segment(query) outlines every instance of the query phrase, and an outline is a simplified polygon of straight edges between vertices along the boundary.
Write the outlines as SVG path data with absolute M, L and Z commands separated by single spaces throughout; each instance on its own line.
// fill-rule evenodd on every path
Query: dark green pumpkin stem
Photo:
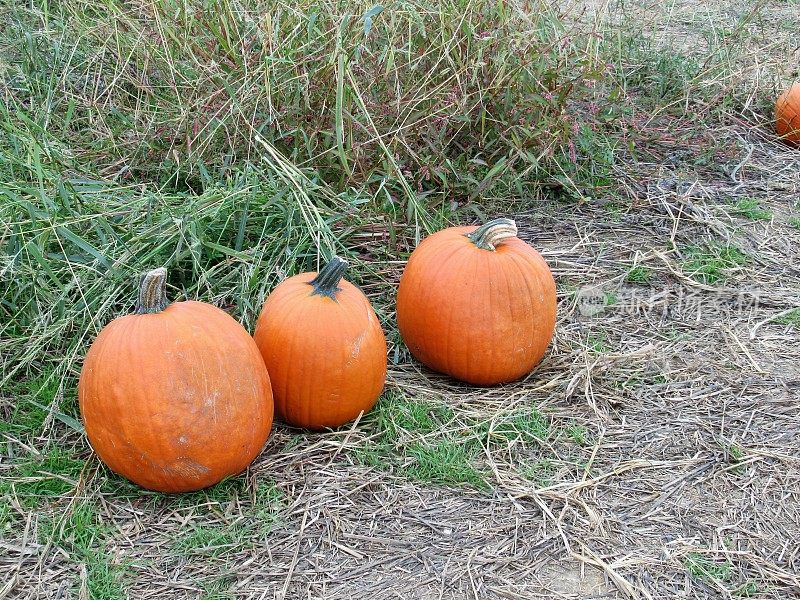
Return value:
M 314 288 L 310 295 L 323 295 L 335 300 L 336 298 L 336 292 L 341 291 L 338 287 L 339 282 L 346 272 L 348 265 L 346 261 L 335 255 L 323 268 L 313 280 L 308 283 Z
M 167 307 L 169 303 L 166 297 L 166 281 L 167 273 L 166 269 L 162 267 L 148 272 L 141 275 L 139 287 L 139 295 L 135 310 L 135 314 L 144 314 L 157 313 L 162 311 Z
M 496 246 L 506 238 L 517 236 L 517 227 L 514 220 L 506 218 L 497 218 L 486 223 L 467 235 L 468 238 L 480 248 L 492 251 L 494 251 Z

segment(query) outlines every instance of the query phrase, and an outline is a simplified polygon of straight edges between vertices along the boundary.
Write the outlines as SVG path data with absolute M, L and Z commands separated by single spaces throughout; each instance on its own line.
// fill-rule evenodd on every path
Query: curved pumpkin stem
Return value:
M 497 218 L 486 223 L 466 236 L 480 248 L 487 250 L 494 251 L 497 245 L 503 240 L 507 238 L 516 236 L 518 230 L 514 220 L 506 218 Z
M 166 297 L 166 282 L 167 272 L 165 268 L 161 267 L 150 271 L 141 275 L 139 287 L 139 295 L 135 310 L 135 314 L 144 314 L 157 313 L 162 311 L 167 307 L 169 303 Z
M 335 300 L 336 292 L 340 291 L 338 285 L 347 270 L 348 264 L 344 259 L 334 255 L 313 280 L 308 283 L 314 288 L 310 295 L 322 295 Z

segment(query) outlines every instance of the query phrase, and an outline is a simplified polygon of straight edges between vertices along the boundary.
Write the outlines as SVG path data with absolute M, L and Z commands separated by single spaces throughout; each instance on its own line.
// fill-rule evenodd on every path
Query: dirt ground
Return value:
M 422 484 L 354 460 L 352 451 L 366 443 L 370 432 L 356 428 L 332 434 L 301 436 L 280 427 L 248 474 L 249 482 L 271 478 L 287 500 L 270 533 L 259 536 L 255 545 L 224 553 L 172 553 L 163 551 L 182 529 L 190 528 L 204 507 L 160 503 L 156 510 L 109 494 L 99 500 L 115 530 L 110 553 L 128 565 L 131 598 L 401 598 L 414 599 L 507 598 L 800 598 L 800 328 L 785 321 L 800 294 L 800 153 L 777 142 L 755 112 L 745 112 L 702 132 L 688 122 L 656 115 L 640 125 L 651 132 L 649 143 L 615 165 L 616 191 L 600 190 L 582 202 L 533 202 L 516 217 L 521 236 L 543 252 L 559 285 L 559 320 L 553 345 L 541 366 L 523 382 L 489 390 L 466 388 L 405 361 L 390 366 L 388 389 L 486 419 L 532 405 L 555 422 L 581 424 L 590 442 L 576 451 L 560 444 L 485 455 L 492 490 Z M 31 520 L 14 544 L 4 542 L 0 558 L 0 598 L 69 598 L 76 573 L 61 551 L 40 546 Z M 657 34 L 663 42 L 690 46 L 699 26 L 732 21 L 748 7 L 742 2 L 676 2 L 639 10 L 673 29 Z M 243 508 L 236 500 L 204 511 L 204 524 L 236 526 Z M 765 22 L 776 22 L 800 4 L 777 0 L 764 5 Z M 520 470 L 545 456 L 549 462 L 547 480 L 534 485 Z M 699 268 L 714 268 L 713 260 L 722 263 L 722 278 L 713 282 L 690 276 Z M 598 10 L 627 10 L 623 4 L 597 3 Z M 743 256 L 713 255 L 734 246 Z

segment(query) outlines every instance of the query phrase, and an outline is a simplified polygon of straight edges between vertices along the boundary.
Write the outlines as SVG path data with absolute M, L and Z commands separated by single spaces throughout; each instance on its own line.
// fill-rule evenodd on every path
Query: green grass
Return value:
M 471 464 L 475 458 L 475 451 L 464 444 L 460 444 L 453 440 L 444 440 L 434 444 L 419 442 L 414 442 L 409 445 L 406 450 L 411 462 L 401 468 L 401 473 L 408 477 L 428 483 L 450 485 L 467 484 L 479 488 L 487 487 L 484 475 Z
M 276 485 L 275 481 L 268 479 L 260 479 L 255 487 L 254 514 L 255 528 L 258 534 L 263 537 L 268 535 L 283 522 L 283 512 L 287 505 L 287 499 L 284 492 Z
M 602 330 L 588 335 L 587 342 L 588 349 L 592 352 L 600 354 L 603 353 L 607 353 L 611 351 L 611 347 L 609 343 L 607 333 Z
M 195 525 L 181 535 L 175 542 L 175 549 L 182 555 L 190 556 L 195 555 L 201 555 L 211 557 L 220 557 L 240 550 L 251 545 L 249 529 L 241 526 L 225 524 L 226 525 Z
M 549 421 L 536 407 L 510 414 L 506 417 L 498 419 L 490 423 L 486 423 L 476 428 L 475 433 L 482 443 L 491 447 L 499 444 L 506 445 L 510 443 L 519 441 L 526 442 L 546 441 L 551 435 L 551 426 Z
M 0 397 L 0 434 L 7 434 L 11 438 L 28 443 L 36 436 L 42 433 L 42 428 L 50 412 L 56 421 L 61 423 L 76 431 L 82 432 L 83 428 L 77 419 L 77 405 L 74 390 L 68 388 L 61 397 L 62 388 L 60 380 L 53 371 L 48 369 L 36 377 L 15 382 L 10 382 Z
M 727 583 L 726 587 L 732 596 L 748 598 L 759 594 L 761 590 L 757 580 L 745 579 L 740 584 L 734 581 L 733 565 L 728 561 L 718 562 L 709 560 L 701 553 L 696 552 L 689 555 L 685 562 L 690 573 L 697 579 L 706 579 L 714 577 L 720 581 Z M 736 551 L 736 544 L 730 536 L 724 536 L 723 545 L 730 550 Z
M 726 449 L 729 456 L 732 462 L 737 463 L 741 462 L 744 458 L 745 454 L 743 450 L 739 447 L 735 445 L 731 444 Z
M 693 552 L 688 555 L 684 562 L 684 566 L 692 577 L 702 580 L 708 580 L 712 579 L 725 582 L 731 578 L 732 574 L 732 566 L 728 561 L 721 562 L 717 562 L 698 552 Z
M 419 192 L 435 191 L 438 204 L 445 200 L 442 190 L 472 194 L 489 189 L 499 177 L 542 171 L 542 158 L 571 139 L 571 121 L 563 109 L 574 94 L 590 92 L 583 82 L 600 80 L 603 66 L 558 20 L 556 12 L 542 1 L 525 16 L 507 6 L 483 0 L 466 4 L 452 0 L 431 7 L 416 0 L 376 12 L 374 3 L 357 0 L 270 6 L 268 22 L 260 18 L 267 9 L 259 0 L 211 2 L 201 13 L 157 2 L 148 20 L 124 3 L 108 0 L 101 11 L 87 10 L 77 3 L 61 3 L 39 10 L 19 6 L 13 11 L 7 36 L 10 63 L 19 65 L 5 75 L 16 83 L 6 97 L 14 133 L 26 129 L 38 136 L 31 165 L 73 164 L 71 146 L 88 150 L 82 159 L 97 168 L 105 167 L 121 178 L 154 181 L 161 187 L 197 192 L 259 160 L 307 166 L 323 183 L 339 192 L 366 182 L 383 182 L 382 200 L 391 197 L 419 219 Z M 100 73 L 114 74 L 101 87 L 85 84 Z M 8 144 L 20 155 L 27 143 L 13 135 Z M 24 31 L 40 31 L 35 44 L 26 43 Z M 65 115 L 56 125 L 44 126 L 54 114 Z M 75 72 L 75 77 L 60 81 L 52 74 Z M 122 60 L 117 49 L 130 49 Z
M 475 217 L 480 196 L 497 197 L 500 206 L 556 182 L 568 193 L 583 186 L 605 187 L 615 158 L 619 96 L 604 99 L 602 112 L 577 119 L 569 107 L 574 100 L 595 98 L 597 84 L 612 87 L 594 35 L 569 32 L 548 3 L 538 2 L 527 16 L 500 2 L 446 0 L 433 7 L 416 0 L 371 13 L 375 3 L 358 0 L 295 3 L 266 9 L 259 0 L 215 0 L 197 12 L 169 2 L 156 2 L 148 18 L 124 2 L 109 0 L 98 10 L 74 1 L 10 6 L 0 41 L 9 59 L 0 63 L 0 73 L 7 82 L 0 105 L 0 270 L 8 284 L 0 288 L 0 339 L 4 340 L 2 384 L 48 372 L 73 390 L 80 359 L 103 325 L 132 309 L 138 273 L 156 266 L 167 266 L 169 298 L 212 300 L 250 328 L 267 293 L 284 276 L 313 268 L 336 251 L 352 260 L 355 281 L 381 271 L 354 254 L 349 238 L 366 225 L 388 231 L 395 240 L 415 240 L 430 230 Z M 465 199 L 460 210 L 452 209 L 452 198 Z
M 637 106 L 648 110 L 649 116 L 668 115 L 691 116 L 700 127 L 710 115 L 722 114 L 725 110 L 740 109 L 746 103 L 750 89 L 746 86 L 724 89 L 724 80 L 731 72 L 733 64 L 737 68 L 752 67 L 755 59 L 746 49 L 752 43 L 753 31 L 758 30 L 763 13 L 752 5 L 753 9 L 741 13 L 731 28 L 718 21 L 687 22 L 688 31 L 702 38 L 690 44 L 677 43 L 668 36 L 664 38 L 649 35 L 650 20 L 628 20 L 625 25 L 607 33 L 605 41 L 615 67 L 614 75 L 620 82 L 625 94 L 635 97 Z M 765 114 L 772 110 L 772 97 L 767 97 L 764 103 Z M 688 136 L 696 136 L 697 132 L 687 128 Z M 699 161 L 709 161 L 708 156 L 701 156 Z
M 57 445 L 53 445 L 40 456 L 29 456 L 17 462 L 12 470 L 4 478 L 0 484 L 0 499 L 12 493 L 26 505 L 36 507 L 49 500 L 53 500 L 70 493 L 74 490 L 85 467 L 85 461 Z
M 193 518 L 173 542 L 173 553 L 184 557 L 198 556 L 213 558 L 223 558 L 233 553 L 252 547 L 269 537 L 283 522 L 287 500 L 285 494 L 273 479 L 258 477 L 254 486 L 250 486 L 247 479 L 240 476 L 227 479 L 211 487 L 196 492 L 174 495 L 146 491 L 116 476 L 112 476 L 114 483 L 112 487 L 101 486 L 104 492 L 112 494 L 115 499 L 127 497 L 152 511 L 166 510 L 177 511 Z M 229 514 L 232 507 L 238 507 L 241 517 L 228 522 L 220 522 L 220 515 Z M 215 588 L 212 593 L 223 593 Z M 213 519 L 213 523 L 208 523 L 208 518 Z
M 627 209 L 627 207 L 619 203 L 615 202 L 609 202 L 603 205 L 603 209 L 610 215 L 612 222 L 618 223 L 622 221 L 623 216 Z
M 0 503 L 0 539 L 10 533 L 16 521 L 16 517 L 10 503 L 4 501 Z
M 610 291 L 604 292 L 604 302 L 605 306 L 612 306 L 616 305 L 618 301 L 618 297 L 617 293 Z
M 5 433 L 20 436 L 29 437 L 34 435 L 40 431 L 47 416 L 48 412 L 45 406 L 39 403 L 35 403 L 25 396 L 17 396 L 7 401 L 9 416 L 0 420 L 0 433 Z
M 94 506 L 84 503 L 78 503 L 65 516 L 53 516 L 45 518 L 39 527 L 39 538 L 42 543 L 50 542 L 62 548 L 77 568 L 79 564 L 85 565 L 87 574 L 86 585 L 91 600 L 122 600 L 126 598 L 122 582 L 125 569 L 124 565 L 110 555 L 108 549 L 108 541 L 110 537 L 110 528 L 101 523 Z
M 536 407 L 524 407 L 483 421 L 463 414 L 449 406 L 428 400 L 416 400 L 390 390 L 382 397 L 374 410 L 365 417 L 364 424 L 372 434 L 368 440 L 350 451 L 351 459 L 358 464 L 390 472 L 397 476 L 436 485 L 466 485 L 483 489 L 489 485 L 489 474 L 484 466 L 483 455 L 501 453 L 513 460 L 526 456 L 537 455 L 542 466 L 551 467 L 552 444 L 566 440 L 578 448 L 590 443 L 586 427 L 573 422 L 559 424 Z M 527 458 L 523 461 L 529 466 L 519 471 L 523 477 L 533 480 L 547 478 L 547 473 L 532 474 L 533 463 Z
M 761 209 L 758 199 L 754 198 L 742 198 L 737 201 L 733 207 L 735 214 L 754 221 L 769 221 L 773 218 L 773 214 L 767 210 Z
M 216 524 L 210 527 L 200 525 L 188 532 L 176 542 L 176 549 L 183 554 L 207 554 L 211 556 L 222 556 L 243 546 L 252 545 L 254 538 L 264 538 L 283 523 L 283 512 L 287 504 L 286 495 L 273 479 L 259 478 L 251 490 L 247 485 L 247 480 L 240 476 L 227 479 L 209 488 L 188 494 L 174 495 L 154 494 L 162 499 L 162 503 L 172 508 L 212 516 L 227 513 L 231 506 L 241 505 L 245 508 L 243 512 L 244 518 L 233 524 Z
M 789 220 L 789 224 L 795 228 L 800 230 L 800 217 L 790 217 Z
M 381 397 L 372 411 L 367 416 L 367 422 L 373 422 L 375 428 L 380 434 L 378 439 L 381 444 L 395 444 L 405 438 L 421 435 L 444 429 L 454 416 L 453 410 L 447 405 L 426 400 L 418 400 L 410 398 L 399 392 L 387 391 Z
M 478 458 L 486 451 L 502 451 L 520 444 L 539 444 L 554 436 L 549 419 L 536 408 L 531 407 L 488 421 L 479 422 L 461 417 L 449 406 L 424 400 L 418 401 L 395 392 L 386 392 L 364 423 L 377 433 L 368 442 L 352 451 L 353 460 L 363 465 L 391 471 L 397 475 L 433 484 L 486 486 L 485 477 Z
M 734 596 L 747 598 L 755 596 L 759 594 L 760 589 L 758 583 L 754 581 L 747 581 L 738 587 L 734 589 L 732 593 Z
M 394 448 L 388 444 L 379 442 L 369 442 L 357 448 L 352 451 L 352 456 L 355 462 L 365 466 L 387 471 L 392 470 L 394 455 Z
M 682 263 L 683 271 L 690 277 L 701 283 L 708 284 L 715 284 L 724 282 L 732 270 L 745 265 L 749 262 L 749 258 L 739 249 L 734 246 L 714 243 L 703 246 L 691 246 L 684 248 L 683 253 L 684 259 Z
M 566 430 L 566 434 L 573 443 L 579 446 L 585 446 L 589 444 L 589 436 L 586 427 L 577 423 L 571 423 Z
M 796 308 L 777 318 L 775 322 L 782 324 L 787 325 L 800 329 L 800 308 Z
M 552 3 L 536 0 L 524 16 L 515 5 L 487 0 L 402 1 L 384 7 L 362 0 L 266 4 L 258 0 L 208 0 L 203 6 L 159 0 L 145 10 L 121 1 L 12 3 L 3 12 L 0 106 L 0 444 L 15 449 L 0 481 L 0 535 L 18 535 L 21 517 L 30 518 L 42 542 L 57 544 L 77 575 L 85 564 L 89 599 L 124 598 L 126 566 L 113 550 L 115 524 L 104 522 L 106 503 L 130 502 L 139 509 L 191 517 L 173 543 L 180 560 L 228 562 L 232 553 L 265 545 L 282 525 L 290 502 L 278 483 L 255 474 L 232 478 L 204 491 L 177 497 L 144 491 L 96 463 L 81 433 L 74 392 L 84 352 L 104 325 L 133 308 L 138 273 L 156 266 L 168 267 L 170 299 L 201 299 L 222 307 L 251 330 L 266 295 L 285 276 L 314 268 L 335 252 L 351 260 L 351 280 L 368 285 L 389 340 L 398 341 L 392 361 L 409 359 L 393 322 L 394 283 L 385 266 L 398 264 L 425 233 L 488 214 L 510 213 L 541 199 L 571 202 L 593 197 L 613 199 L 603 206 L 614 222 L 635 211 L 616 190 L 615 163 L 624 150 L 636 154 L 641 120 L 706 107 L 725 83 L 716 54 L 706 61 L 661 47 L 640 32 L 581 33 L 561 22 Z M 354 462 L 426 485 L 492 486 L 486 455 L 511 460 L 534 486 L 548 487 L 563 469 L 582 476 L 592 438 L 582 424 L 560 421 L 531 405 L 483 415 L 429 394 L 418 399 L 390 390 L 358 427 L 365 442 L 344 452 Z M 748 260 L 738 249 L 706 246 L 688 251 L 684 269 L 700 281 L 715 283 Z M 205 600 L 233 599 L 232 579 L 198 582 Z M 700 579 L 725 567 L 698 556 L 686 565 Z M 651 270 L 637 265 L 625 275 L 629 283 L 649 284 Z M 588 337 L 590 352 L 611 351 L 605 331 Z M 718 56 L 741 45 L 737 32 L 727 32 Z M 736 205 L 748 219 L 762 218 L 758 205 Z M 292 436 L 280 452 L 303 446 L 308 437 Z M 696 161 L 707 166 L 716 159 L 714 146 Z M 566 462 L 552 449 L 568 447 Z M 617 303 L 616 293 L 606 294 L 606 306 Z
M 223 510 L 229 503 L 246 499 L 248 495 L 247 484 L 246 480 L 239 476 L 227 478 L 212 486 L 198 491 L 176 495 L 153 493 L 154 497 L 177 508 L 192 508 L 198 506 L 203 506 L 209 509 Z M 135 486 L 132 491 L 136 492 L 141 489 Z
M 465 484 L 482 487 L 484 483 L 483 476 L 473 464 L 480 448 L 461 438 L 449 427 L 455 415 L 452 409 L 446 405 L 424 400 L 414 400 L 392 390 L 383 395 L 373 410 L 365 419 L 365 424 L 372 427 L 377 434 L 368 442 L 352 451 L 353 459 L 360 464 L 394 472 L 398 475 L 429 483 L 454 485 Z
M 625 280 L 629 283 L 645 285 L 649 283 L 652 277 L 652 271 L 648 267 L 640 266 L 634 266 L 625 274 Z
M 61 373 L 82 354 L 103 323 L 130 311 L 135 297 L 136 273 L 154 265 L 166 265 L 169 270 L 169 297 L 174 300 L 208 294 L 223 306 L 236 306 L 236 313 L 249 327 L 267 291 L 279 275 L 274 266 L 289 270 L 314 268 L 317 248 L 331 253 L 336 242 L 327 223 L 331 210 L 318 208 L 266 177 L 261 180 L 242 178 L 221 184 L 199 196 L 150 192 L 143 194 L 111 184 L 97 184 L 92 194 L 75 193 L 72 205 L 59 204 L 50 210 L 37 209 L 20 193 L 0 205 L 0 219 L 20 222 L 7 239 L 8 249 L 16 261 L 12 280 L 0 307 L 14 317 L 2 323 L 12 323 L 18 332 L 9 342 L 12 360 L 6 372 L 6 380 L 27 367 L 31 360 L 44 361 L 47 369 Z M 48 223 L 63 223 L 54 230 Z M 74 386 L 71 376 L 67 383 Z
M 745 465 L 741 464 L 746 459 L 746 451 L 737 445 L 732 443 L 721 443 L 726 459 L 730 464 L 735 466 L 731 470 L 734 474 L 741 475 L 744 471 Z
M 673 48 L 659 46 L 655 41 L 643 36 L 622 36 L 618 49 L 621 64 L 625 65 L 622 75 L 626 88 L 638 93 L 644 105 L 660 108 L 682 98 L 694 85 L 695 80 L 701 75 L 703 67 L 697 58 L 683 53 Z
M 433 403 L 429 401 L 409 400 L 398 394 L 387 394 L 380 400 L 381 404 L 378 409 L 380 413 L 384 431 L 389 438 L 396 439 L 404 431 L 426 434 L 444 426 L 453 419 L 454 414 L 451 408 L 441 403 Z
M 235 579 L 227 578 L 224 577 L 202 584 L 203 592 L 198 600 L 235 600 L 237 594 L 231 589 L 236 583 Z
M 552 484 L 556 469 L 552 461 L 548 459 L 541 459 L 524 464 L 521 470 L 522 476 L 533 483 L 539 488 L 547 487 Z

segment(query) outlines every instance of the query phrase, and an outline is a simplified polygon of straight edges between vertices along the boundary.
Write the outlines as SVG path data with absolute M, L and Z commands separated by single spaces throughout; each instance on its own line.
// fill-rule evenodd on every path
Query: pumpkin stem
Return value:
M 165 268 L 161 267 L 150 271 L 141 275 L 139 287 L 139 295 L 135 310 L 135 314 L 144 314 L 157 313 L 162 311 L 167 307 L 169 303 L 166 297 L 166 282 L 167 272 Z
M 506 238 L 517 236 L 517 227 L 514 220 L 506 218 L 497 218 L 486 223 L 467 235 L 468 238 L 480 248 L 487 250 L 494 251 L 496 246 Z
M 348 264 L 344 259 L 334 255 L 318 274 L 309 284 L 314 288 L 310 295 L 323 295 L 335 300 L 336 293 L 341 289 L 337 287 L 341 279 L 347 270 Z

